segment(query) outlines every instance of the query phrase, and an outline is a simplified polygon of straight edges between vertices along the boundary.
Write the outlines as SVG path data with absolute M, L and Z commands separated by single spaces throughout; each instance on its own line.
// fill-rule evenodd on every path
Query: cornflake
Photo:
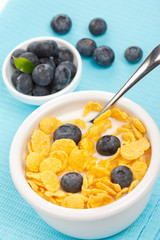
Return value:
M 51 148 L 51 137 L 47 135 L 40 130 L 34 130 L 32 137 L 31 143 L 31 147 L 34 153 L 35 152 L 42 153 L 44 157 L 47 157 L 49 155 Z
M 101 105 L 102 104 L 100 104 L 96 102 L 88 102 L 88 104 L 87 104 L 83 113 L 83 117 L 87 116 L 88 113 L 92 111 L 96 111 L 99 112 L 103 109 Z
M 39 124 L 39 129 L 35 129 L 27 145 L 27 152 L 25 153 L 26 171 L 26 180 L 30 187 L 42 198 L 56 205 L 69 208 L 79 209 L 94 208 L 104 206 L 113 202 L 131 192 L 139 183 L 145 175 L 150 163 L 151 150 L 150 141 L 145 137 L 146 129 L 142 122 L 136 118 L 131 118 L 127 113 L 115 108 L 108 110 L 98 117 L 88 129 L 84 119 L 79 118 L 62 122 L 54 117 L 47 117 L 42 118 Z M 112 128 L 112 121 L 114 124 L 115 120 L 120 121 L 120 125 L 112 135 L 116 135 L 121 141 L 121 145 L 115 154 L 109 157 L 100 157 L 96 152 L 96 143 L 101 137 L 108 134 L 108 130 Z M 63 124 L 69 122 L 77 126 L 82 130 L 82 138 L 78 145 L 71 139 L 60 139 L 54 141 L 53 134 L 56 129 Z M 79 172 L 83 177 L 83 182 L 80 193 L 69 193 L 64 191 L 60 185 L 61 177 L 68 172 Z M 126 166 L 133 172 L 133 180 L 130 185 L 130 186 L 122 188 L 119 184 L 112 183 L 111 178 L 111 173 L 114 168 L 120 166 Z M 103 107 L 98 102 L 89 102 L 86 106 L 83 117 L 92 111 L 101 111 Z
M 42 118 L 39 124 L 40 130 L 44 132 L 46 134 L 52 134 L 61 124 L 62 126 L 62 122 L 55 118 L 48 117 L 44 117 L 43 120 Z

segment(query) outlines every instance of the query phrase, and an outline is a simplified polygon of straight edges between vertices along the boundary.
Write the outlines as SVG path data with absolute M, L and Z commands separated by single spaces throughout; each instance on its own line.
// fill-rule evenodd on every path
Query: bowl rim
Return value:
M 160 135 L 159 130 L 156 124 L 149 114 L 141 107 L 137 104 L 127 98 L 123 97 L 118 100 L 118 104 L 123 106 L 127 105 L 128 109 L 136 109 L 132 112 L 138 113 L 139 117 L 144 123 L 152 126 L 152 128 L 147 130 L 150 134 L 150 140 L 152 144 L 152 152 L 150 165 L 144 177 L 137 186 L 137 187 L 124 197 L 108 205 L 101 207 L 90 209 L 73 209 L 57 206 L 47 201 L 42 198 L 32 190 L 26 181 L 20 161 L 18 163 L 18 158 L 16 154 L 16 150 L 21 147 L 16 143 L 21 141 L 22 146 L 23 132 L 24 127 L 27 127 L 28 123 L 32 120 L 38 119 L 44 110 L 46 112 L 54 108 L 53 106 L 58 105 L 62 105 L 67 98 L 68 103 L 76 100 L 80 100 L 82 97 L 86 99 L 86 102 L 93 97 L 95 102 L 95 98 L 100 101 L 106 97 L 110 99 L 113 95 L 113 93 L 106 92 L 102 91 L 79 91 L 77 92 L 73 92 L 52 100 L 44 104 L 31 113 L 24 121 L 19 128 L 13 139 L 10 150 L 10 170 L 13 181 L 17 189 L 27 202 L 28 202 L 39 212 L 44 212 L 51 216 L 55 216 L 61 219 L 81 221 L 92 221 L 96 219 L 100 219 L 112 216 L 129 208 L 142 198 L 152 187 L 159 173 L 160 167 L 160 161 L 156 161 L 156 159 L 160 159 L 160 150 L 158 142 L 160 143 Z
M 38 103 L 40 102 L 45 103 L 45 102 L 57 97 L 61 96 L 61 95 L 70 92 L 68 91 L 73 91 L 78 85 L 79 83 L 82 70 L 82 60 L 79 53 L 75 47 L 70 43 L 67 41 L 60 38 L 48 36 L 41 36 L 43 37 L 38 37 L 29 39 L 19 44 L 14 48 L 13 48 L 7 56 L 3 64 L 2 69 L 2 78 L 5 84 L 8 89 L 12 94 L 13 95 L 21 101 L 27 103 L 34 105 L 42 105 Z M 17 91 L 13 85 L 8 79 L 6 73 L 8 64 L 10 64 L 10 59 L 12 54 L 15 50 L 19 48 L 23 48 L 24 45 L 27 45 L 33 41 L 40 41 L 43 40 L 53 40 L 60 44 L 65 45 L 71 50 L 73 54 L 76 59 L 77 63 L 77 69 L 76 74 L 70 83 L 63 89 L 55 93 L 44 96 L 33 96 L 27 95 Z

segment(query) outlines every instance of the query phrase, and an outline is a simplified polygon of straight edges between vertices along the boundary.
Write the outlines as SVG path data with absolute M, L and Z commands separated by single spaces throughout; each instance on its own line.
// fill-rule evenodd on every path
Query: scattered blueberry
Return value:
M 17 69 L 18 70 L 14 70 L 16 71 L 12 74 L 11 79 L 12 82 L 15 88 L 17 85 L 17 79 L 18 77 L 22 72 Z
M 39 61 L 40 64 L 49 64 L 53 69 L 54 71 L 56 67 L 55 63 L 52 58 L 46 57 L 44 58 L 40 58 Z
M 79 173 L 75 172 L 70 172 L 65 174 L 64 174 L 62 178 L 61 179 L 60 183 L 62 188 L 65 192 L 76 193 L 81 191 L 81 188 L 83 183 L 83 179 L 81 175 Z
M 63 138 L 66 139 L 72 139 L 77 145 L 81 139 L 82 135 L 81 130 L 75 125 L 68 123 L 65 124 L 61 125 L 60 127 L 56 129 L 56 130 L 53 134 L 53 138 L 54 140 L 63 139 Z
M 56 68 L 55 73 L 54 81 L 55 89 L 60 90 L 64 88 L 70 83 L 71 77 L 71 72 L 69 68 L 64 65 L 60 65 Z
M 25 58 L 29 60 L 36 66 L 39 64 L 39 60 L 37 56 L 34 54 L 30 52 L 26 52 L 22 54 L 18 57 L 20 57 Z
M 105 21 L 103 19 L 99 18 L 96 18 L 92 20 L 89 25 L 89 29 L 92 34 L 96 36 L 101 35 L 105 33 L 107 29 L 107 25 Z
M 16 68 L 14 62 L 14 60 L 12 56 L 14 56 L 16 58 L 20 56 L 22 54 L 26 52 L 26 50 L 22 49 L 17 49 L 12 53 L 11 60 L 11 65 L 15 68 Z
M 96 149 L 99 154 L 106 156 L 110 156 L 116 153 L 118 149 L 120 146 L 120 141 L 116 136 L 110 135 L 106 135 L 102 137 L 101 137 L 98 141 L 96 145 Z
M 47 87 L 36 85 L 38 84 L 34 84 L 33 89 L 33 93 L 32 91 L 33 96 L 42 96 L 49 95 L 49 91 Z
M 40 58 L 54 56 L 56 53 L 57 55 L 58 48 L 57 43 L 55 41 L 51 40 L 43 40 L 45 41 L 40 41 L 32 42 L 32 43 L 28 45 L 27 50 L 33 53 Z
M 41 86 L 46 86 L 48 85 L 53 81 L 54 77 L 54 71 L 52 67 L 48 64 L 41 64 L 37 66 L 33 69 L 32 76 L 33 82 Z
M 114 53 L 112 49 L 106 46 L 101 46 L 99 47 L 98 47 L 94 50 L 93 57 L 97 64 L 103 67 L 107 67 L 111 65 L 113 63 L 114 59 Z
M 54 56 L 54 60 L 56 64 L 57 65 L 58 65 L 62 62 L 67 61 L 71 61 L 72 63 L 73 59 L 73 55 L 72 52 L 68 49 L 59 49 L 57 54 L 58 55 Z
M 133 63 L 137 63 L 142 57 L 143 53 L 141 48 L 134 46 L 127 48 L 124 55 L 127 61 Z
M 85 57 L 89 57 L 93 55 L 94 50 L 96 49 L 96 45 L 95 41 L 91 40 L 93 39 L 86 38 L 82 38 L 84 39 L 79 40 L 76 46 L 77 49 L 81 55 Z
M 68 16 L 64 14 L 61 14 L 56 16 L 52 19 L 51 24 L 52 29 L 56 32 L 56 33 L 63 34 L 67 33 L 71 28 L 72 24 L 71 20 Z
M 71 79 L 73 79 L 76 73 L 77 69 L 75 65 L 70 61 L 65 61 L 61 63 L 60 64 L 60 65 L 64 65 L 68 67 L 70 69 L 71 73 Z
M 30 75 L 31 74 L 24 73 L 22 73 L 18 76 L 17 81 L 17 90 L 22 93 L 29 95 L 31 95 L 33 87 L 33 84 L 32 79 Z
M 131 183 L 133 180 L 133 174 L 132 172 L 128 167 L 124 166 L 119 166 L 115 168 L 114 168 L 111 173 L 111 179 L 112 183 L 118 184 L 122 187 L 120 188 L 129 187 Z

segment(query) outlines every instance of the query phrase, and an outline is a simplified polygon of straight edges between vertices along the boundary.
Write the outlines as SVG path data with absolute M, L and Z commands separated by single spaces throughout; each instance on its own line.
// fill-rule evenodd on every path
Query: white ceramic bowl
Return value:
M 152 148 L 151 161 L 150 165 L 146 174 L 136 188 L 124 197 L 108 205 L 102 207 L 91 209 L 71 209 L 57 206 L 45 200 L 39 196 L 31 189 L 26 181 L 24 167 L 25 167 L 24 158 L 27 148 L 27 144 L 34 129 L 38 127 L 38 124 L 41 118 L 45 116 L 54 116 L 59 118 L 65 115 L 72 118 L 81 112 L 81 113 L 88 101 L 97 101 L 105 105 L 111 98 L 114 94 L 100 91 L 83 91 L 68 94 L 52 100 L 43 105 L 34 111 L 23 123 L 18 130 L 12 142 L 10 153 L 10 168 L 12 179 L 17 189 L 22 196 L 35 210 L 42 218 L 46 222 L 57 230 L 72 237 L 90 239 L 97 239 L 107 237 L 117 233 L 121 231 L 127 227 L 137 219 L 144 209 L 150 197 L 153 185 L 159 173 L 160 167 L 160 137 L 159 130 L 153 120 L 145 110 L 135 103 L 126 98 L 121 98 L 116 105 L 119 109 L 123 109 L 131 115 L 129 116 L 134 116 L 142 120 L 142 121 L 147 128 L 147 135 L 151 143 Z
M 20 44 L 13 49 L 7 56 L 3 65 L 2 72 L 2 76 L 5 84 L 8 89 L 13 96 L 22 102 L 34 105 L 40 105 L 52 99 L 73 91 L 78 85 L 80 80 L 82 69 L 82 63 L 81 58 L 78 52 L 75 47 L 68 42 L 59 38 L 51 37 L 37 37 L 39 38 L 34 38 L 26 41 Z M 77 68 L 77 71 L 75 76 L 69 85 L 60 91 L 56 93 L 45 96 L 31 96 L 18 92 L 13 85 L 11 81 L 11 77 L 15 69 L 11 66 L 10 59 L 12 55 L 12 54 L 16 49 L 21 48 L 26 49 L 29 44 L 34 41 L 40 41 L 42 40 L 55 40 L 58 45 L 58 47 L 63 47 L 67 48 L 72 52 L 73 56 L 73 62 Z

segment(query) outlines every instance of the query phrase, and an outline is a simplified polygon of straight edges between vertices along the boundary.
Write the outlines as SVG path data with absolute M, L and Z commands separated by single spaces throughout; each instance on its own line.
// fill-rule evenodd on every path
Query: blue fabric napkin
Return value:
M 7 4 L 3 11 L 0 12 L 0 61 L 1 67 L 8 53 L 18 44 L 30 38 L 42 36 L 53 36 L 60 37 L 75 45 L 79 39 L 86 37 L 94 38 L 98 46 L 102 45 L 106 45 L 112 48 L 115 53 L 115 60 L 112 66 L 107 69 L 104 69 L 96 65 L 92 59 L 83 59 L 83 70 L 81 82 L 75 91 L 86 90 L 103 90 L 115 93 L 125 82 L 140 64 L 129 64 L 124 58 L 124 52 L 127 47 L 134 45 L 140 46 L 143 50 L 143 59 L 147 56 L 154 47 L 160 43 L 160 30 L 159 26 L 160 18 L 160 2 L 156 0 L 149 1 L 149 0 L 142 1 L 136 0 L 132 1 L 116 0 L 98 0 L 100 1 L 86 0 L 77 1 L 71 0 L 47 0 L 43 1 L 39 0 L 10 0 Z M 15 99 L 7 90 L 3 82 L 1 71 L 0 74 L 0 168 L 0 240 L 49 240 L 53 239 L 60 240 L 69 240 L 73 239 L 58 232 L 46 224 L 35 212 L 32 208 L 18 193 L 11 179 L 9 168 L 9 151 L 12 140 L 18 128 L 25 118 L 38 107 L 25 104 Z M 147 206 L 141 215 L 130 227 L 118 234 L 107 239 L 111 240 L 132 240 L 136 239 L 141 240 L 160 240 L 160 177 L 157 178 L 151 198 Z M 160 128 L 160 67 L 157 68 L 129 91 L 126 96 L 142 106 L 153 118 Z M 53 32 L 50 26 L 50 22 L 53 16 L 62 13 L 68 14 L 72 18 L 73 25 L 71 30 L 68 34 L 60 36 Z M 96 17 L 101 17 L 105 19 L 108 25 L 107 31 L 104 35 L 97 37 L 92 36 L 88 29 L 89 22 Z

